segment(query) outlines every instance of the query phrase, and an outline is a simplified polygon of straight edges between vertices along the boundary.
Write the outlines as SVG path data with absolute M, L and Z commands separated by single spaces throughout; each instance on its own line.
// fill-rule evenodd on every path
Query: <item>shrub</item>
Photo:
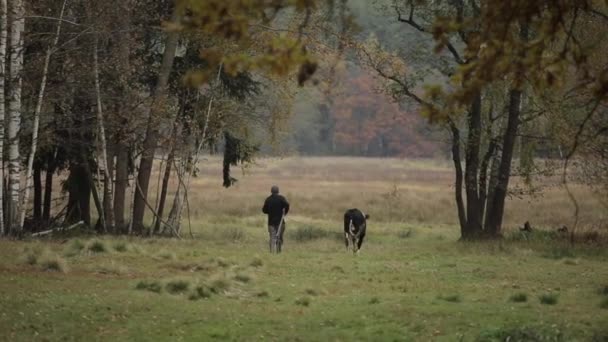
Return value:
M 482 332 L 475 341 L 549 341 L 564 341 L 562 333 L 558 330 L 552 331 L 548 329 L 540 329 L 528 327 L 515 327 L 511 328 L 502 328 L 495 330 Z
M 373 297 L 371 298 L 369 303 L 372 304 L 378 304 L 380 301 L 378 297 Z
M 295 304 L 307 307 L 309 306 L 311 302 L 311 298 L 307 296 L 303 296 L 305 297 L 301 297 L 297 299 L 296 298 Z
M 318 295 L 318 292 L 315 290 L 311 288 L 309 288 L 305 290 L 305 292 L 307 295 L 316 296 Z
M 197 286 L 194 290 L 193 293 L 190 294 L 189 299 L 192 300 L 196 300 L 201 299 L 208 298 L 212 296 L 212 291 L 205 285 L 199 285 L 201 286 Z
M 516 294 L 515 294 L 510 297 L 510 301 L 518 303 L 525 302 L 527 301 L 527 295 L 524 293 L 518 293 Z
M 210 285 L 210 290 L 214 293 L 218 294 L 222 293 L 226 291 L 230 288 L 230 283 L 227 279 L 223 278 L 218 278 L 214 280 L 213 280 Z
M 259 291 L 255 294 L 256 297 L 263 298 L 269 297 L 269 293 L 267 291 L 263 290 Z
M 190 285 L 188 281 L 184 280 L 174 280 L 169 282 L 168 282 L 165 287 L 168 293 L 173 294 L 177 294 L 182 293 L 187 291 Z
M 411 237 L 412 235 L 412 230 L 410 229 L 406 230 L 402 230 L 398 232 L 397 236 L 402 239 L 406 239 Z
M 608 285 L 606 285 L 602 287 L 599 290 L 599 294 L 602 295 L 608 296 Z
M 554 305 L 556 304 L 558 300 L 558 296 L 555 294 L 542 294 L 539 298 L 540 302 L 543 304 L 550 305 Z
M 600 308 L 604 309 L 608 309 L 608 298 L 603 298 L 603 299 L 600 303 Z
M 159 293 L 162 291 L 162 287 L 160 283 L 157 281 L 147 281 L 143 280 L 139 282 L 138 282 L 136 286 L 137 291 L 138 290 L 145 290 L 157 293 Z

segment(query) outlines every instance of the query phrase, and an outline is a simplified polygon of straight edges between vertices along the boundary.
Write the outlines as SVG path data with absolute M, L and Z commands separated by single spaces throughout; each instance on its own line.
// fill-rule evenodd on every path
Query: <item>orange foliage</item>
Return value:
M 332 100 L 331 111 L 335 124 L 335 130 L 334 137 L 337 151 L 344 154 L 373 156 L 430 157 L 438 154 L 441 145 L 430 137 L 426 123 L 419 113 L 409 113 L 403 110 L 388 95 L 378 92 L 379 85 L 373 77 L 363 72 L 351 73 L 343 83 L 345 90 L 338 98 Z

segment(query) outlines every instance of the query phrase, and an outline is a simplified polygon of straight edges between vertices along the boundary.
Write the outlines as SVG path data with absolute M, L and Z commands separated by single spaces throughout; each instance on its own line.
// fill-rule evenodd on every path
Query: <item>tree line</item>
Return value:
M 411 116 L 419 113 L 448 139 L 454 167 L 454 200 L 463 238 L 499 237 L 515 161 L 520 162 L 516 170 L 527 178 L 544 172 L 536 157 L 549 157 L 563 164 L 564 187 L 574 163 L 579 177 L 605 199 L 608 72 L 605 48 L 607 5 L 600 1 L 431 1 L 385 0 L 373 2 L 382 17 L 376 35 L 362 35 L 353 22 L 357 17 L 348 1 L 306 1 L 135 0 L 124 1 L 60 0 L 0 0 L 0 154 L 2 158 L 0 233 L 18 235 L 45 227 L 82 222 L 102 233 L 170 234 L 179 237 L 181 217 L 188 206 L 188 186 L 203 151 L 223 151 L 223 181 L 226 188 L 235 182 L 230 167 L 250 161 L 260 150 L 263 135 L 271 145 L 280 143 L 289 121 L 297 87 L 309 82 L 326 97 L 315 105 L 319 116 L 311 146 L 321 147 L 329 154 L 410 155 L 437 148 L 419 119 Z M 158 201 L 150 203 L 152 166 L 158 157 L 162 165 Z M 349 87 L 341 88 L 335 82 L 344 63 L 356 64 L 364 73 L 348 75 Z M 392 102 L 381 96 L 359 96 L 373 89 L 392 96 Z M 174 194 L 167 190 L 172 178 L 179 184 Z M 151 227 L 144 222 L 145 212 L 153 213 Z

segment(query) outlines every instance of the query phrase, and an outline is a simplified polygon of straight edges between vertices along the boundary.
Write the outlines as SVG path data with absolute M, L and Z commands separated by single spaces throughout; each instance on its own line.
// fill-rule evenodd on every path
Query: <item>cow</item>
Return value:
M 348 251 L 349 245 L 349 241 L 351 245 L 352 243 L 353 253 L 358 253 L 360 249 L 364 239 L 366 232 L 366 221 L 371 216 L 364 214 L 361 210 L 354 208 L 346 211 L 344 215 L 344 224 L 345 244 Z

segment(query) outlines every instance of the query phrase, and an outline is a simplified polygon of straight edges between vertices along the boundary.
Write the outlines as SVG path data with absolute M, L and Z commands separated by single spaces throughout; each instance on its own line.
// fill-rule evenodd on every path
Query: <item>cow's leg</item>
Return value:
M 344 239 L 346 248 L 348 251 L 349 243 L 349 235 L 346 231 L 345 233 L 345 239 Z
M 357 244 L 358 242 L 357 247 L 357 252 L 359 251 L 362 245 L 365 235 L 365 233 L 362 233 L 359 238 Z

